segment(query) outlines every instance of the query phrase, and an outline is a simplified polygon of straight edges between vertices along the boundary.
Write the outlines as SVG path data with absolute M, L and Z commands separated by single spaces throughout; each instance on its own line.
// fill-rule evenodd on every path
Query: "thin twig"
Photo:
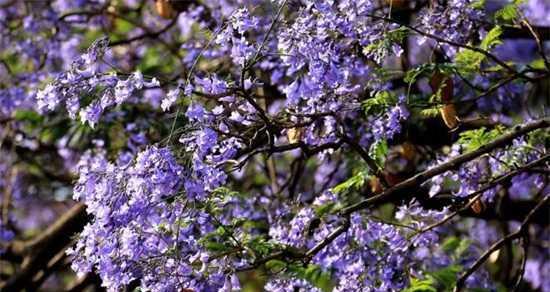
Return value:
M 360 210 L 373 206 L 382 204 L 396 199 L 396 196 L 402 195 L 403 191 L 411 190 L 430 178 L 456 168 L 462 164 L 478 157 L 495 149 L 506 145 L 515 139 L 537 129 L 550 127 L 550 118 L 544 118 L 514 128 L 512 132 L 505 134 L 491 142 L 486 144 L 475 150 L 458 156 L 444 163 L 417 174 L 410 178 L 400 183 L 393 186 L 382 193 L 369 198 L 343 209 L 341 215 L 347 215 Z
M 413 237 L 431 230 L 444 224 L 462 212 L 468 209 L 482 196 L 484 192 L 490 189 L 511 179 L 518 174 L 526 170 L 543 163 L 550 159 L 550 154 L 529 163 L 522 167 L 508 173 L 499 177 L 480 189 L 468 195 L 466 199 L 469 199 L 468 203 L 458 210 L 450 214 L 441 220 L 422 229 L 417 233 L 412 236 Z
M 457 281 L 455 287 L 454 292 L 458 292 L 462 290 L 465 282 L 468 278 L 471 275 L 487 260 L 492 253 L 498 250 L 505 244 L 509 241 L 516 239 L 524 235 L 535 213 L 545 205 L 550 200 L 550 196 L 547 195 L 532 209 L 526 217 L 521 224 L 519 229 L 515 232 L 508 235 L 502 238 L 497 242 L 492 245 L 484 254 L 463 273 Z

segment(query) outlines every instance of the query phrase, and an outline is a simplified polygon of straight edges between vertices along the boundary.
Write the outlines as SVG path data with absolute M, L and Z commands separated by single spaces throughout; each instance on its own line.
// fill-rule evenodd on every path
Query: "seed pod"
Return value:
M 457 115 L 454 104 L 446 104 L 441 108 L 440 109 L 440 113 L 443 120 L 446 125 L 449 129 L 455 129 L 458 125 L 458 120 Z
M 500 249 L 497 250 L 490 254 L 489 259 L 488 259 L 490 263 L 496 263 L 499 258 L 500 254 Z
M 155 8 L 157 12 L 160 16 L 164 18 L 169 19 L 173 18 L 175 14 L 175 12 L 172 5 L 169 0 L 155 0 Z
M 485 209 L 486 208 L 484 203 L 482 202 L 480 198 L 477 198 L 473 203 L 471 206 L 472 211 L 476 214 L 481 214 Z
M 400 153 L 409 161 L 413 161 L 416 155 L 416 150 L 415 146 L 411 143 L 407 141 L 400 145 Z
M 440 94 L 441 100 L 445 103 L 452 101 L 453 95 L 454 86 L 453 81 L 451 77 L 440 72 L 441 71 L 436 71 L 432 76 L 430 80 L 430 86 L 434 94 L 440 90 Z
M 303 134 L 303 128 L 289 128 L 287 131 L 287 138 L 289 143 L 297 143 L 300 141 L 301 141 Z
M 383 191 L 383 189 L 379 179 L 375 176 L 371 176 L 369 180 L 369 184 L 372 193 L 377 194 Z
M 111 5 L 107 7 L 107 12 L 110 12 L 107 14 L 105 26 L 112 30 L 114 30 L 116 29 L 117 21 L 117 10 L 115 6 Z
M 444 104 L 440 111 L 442 118 L 449 129 L 455 129 L 458 125 L 458 119 L 456 110 L 454 104 L 451 103 L 453 98 L 453 82 L 451 77 L 444 74 L 437 70 L 432 76 L 430 80 L 430 86 L 435 95 L 435 93 L 439 92 L 441 100 Z

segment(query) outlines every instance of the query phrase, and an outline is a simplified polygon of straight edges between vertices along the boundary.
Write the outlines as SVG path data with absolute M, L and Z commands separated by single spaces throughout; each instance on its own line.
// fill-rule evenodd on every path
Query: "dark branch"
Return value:
M 9 247 L 14 252 L 24 254 L 25 256 L 20 270 L 5 282 L 0 284 L 0 290 L 5 291 L 20 291 L 33 283 L 29 280 L 41 270 L 47 267 L 48 262 L 57 254 L 70 244 L 73 235 L 81 231 L 88 220 L 85 204 L 79 203 L 75 205 L 52 225 L 33 240 L 28 242 L 15 242 Z
M 494 244 L 473 264 L 463 273 L 457 281 L 454 291 L 457 292 L 462 290 L 464 284 L 468 277 L 476 271 L 489 257 L 492 253 L 498 250 L 505 244 L 508 242 L 523 236 L 536 213 L 539 212 L 542 207 L 547 204 L 550 199 L 550 196 L 547 195 L 534 207 L 523 221 L 520 227 L 517 231 L 506 236 L 502 238 Z
M 352 213 L 372 206 L 376 206 L 385 203 L 390 202 L 396 199 L 403 199 L 403 196 L 410 196 L 414 195 L 414 189 L 427 180 L 435 176 L 443 173 L 447 171 L 455 169 L 464 163 L 474 159 L 495 149 L 506 145 L 515 139 L 537 129 L 550 127 L 550 118 L 545 118 L 520 126 L 515 127 L 513 131 L 500 137 L 493 141 L 480 147 L 479 149 L 460 155 L 444 163 L 420 173 L 388 189 L 380 194 L 364 200 L 342 210 L 342 215 L 348 215 Z M 410 192 L 405 194 L 408 190 Z

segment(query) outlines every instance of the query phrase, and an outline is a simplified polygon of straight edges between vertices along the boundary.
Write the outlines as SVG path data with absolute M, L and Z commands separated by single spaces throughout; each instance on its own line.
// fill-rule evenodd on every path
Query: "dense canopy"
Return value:
M 59 0 L 32 1 L 0 0 L 0 291 L 81 291 L 85 289 L 116 291 L 550 291 L 550 2 L 546 0 Z

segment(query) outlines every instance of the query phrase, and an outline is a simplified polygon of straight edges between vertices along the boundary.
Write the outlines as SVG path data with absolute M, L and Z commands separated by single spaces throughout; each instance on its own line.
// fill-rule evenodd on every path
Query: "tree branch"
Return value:
M 403 196 L 411 196 L 415 193 L 404 194 L 404 192 L 413 190 L 425 181 L 435 176 L 443 173 L 447 171 L 455 169 L 464 163 L 474 159 L 495 149 L 506 145 L 515 139 L 537 129 L 550 127 L 550 118 L 544 118 L 526 124 L 522 126 L 516 126 L 513 131 L 498 138 L 493 141 L 482 146 L 478 149 L 458 156 L 446 162 L 415 175 L 408 179 L 394 186 L 379 194 L 343 209 L 341 215 L 348 215 L 359 210 L 372 206 L 379 205 L 397 199 L 403 199 Z
M 416 235 L 427 232 L 431 230 L 444 224 L 456 216 L 460 214 L 466 214 L 471 213 L 476 214 L 473 212 L 467 212 L 477 199 L 478 199 L 482 196 L 484 192 L 498 185 L 508 181 L 518 174 L 526 170 L 548 161 L 550 158 L 550 154 L 545 156 L 517 169 L 499 177 L 491 182 L 480 189 L 468 195 L 467 199 L 469 199 L 468 203 L 458 210 L 450 214 L 441 220 L 420 230 Z
M 85 204 L 79 203 L 75 205 L 41 234 L 31 241 L 22 243 L 18 242 L 10 246 L 13 251 L 24 254 L 25 256 L 20 270 L 5 282 L 0 284 L 0 290 L 5 291 L 19 291 L 32 284 L 29 280 L 38 272 L 47 266 L 48 262 L 57 254 L 70 243 L 74 234 L 80 232 L 88 220 Z
M 502 238 L 494 244 L 473 264 L 463 273 L 457 281 L 456 286 L 454 290 L 456 292 L 461 291 L 467 278 L 472 274 L 488 259 L 491 254 L 501 248 L 505 244 L 509 241 L 516 239 L 522 236 L 526 232 L 529 225 L 534 215 L 538 211 L 550 200 L 550 196 L 547 195 L 535 206 L 523 221 L 520 227 L 517 231 L 506 236 Z

